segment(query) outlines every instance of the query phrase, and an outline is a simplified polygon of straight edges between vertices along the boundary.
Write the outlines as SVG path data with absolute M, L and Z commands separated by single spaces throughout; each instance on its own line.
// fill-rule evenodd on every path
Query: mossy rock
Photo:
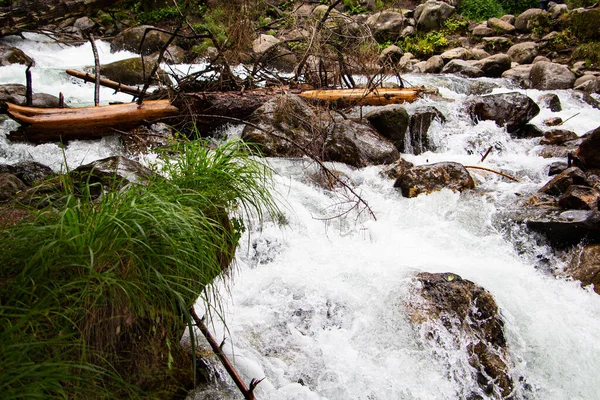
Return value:
M 600 24 L 597 23 L 600 18 L 600 8 L 594 8 L 596 9 L 584 10 L 572 13 L 570 21 L 570 25 L 571 29 L 576 36 L 578 38 L 582 40 L 592 40 L 600 38 Z
M 144 84 L 147 78 L 146 78 L 152 71 L 157 61 L 147 57 L 136 57 L 133 58 L 122 60 L 101 66 L 100 71 L 102 75 L 111 80 L 128 85 L 133 85 Z M 162 83 L 169 84 L 170 82 L 168 75 L 164 70 L 158 68 L 157 72 L 158 78 Z M 156 82 L 156 77 L 153 77 L 152 81 Z

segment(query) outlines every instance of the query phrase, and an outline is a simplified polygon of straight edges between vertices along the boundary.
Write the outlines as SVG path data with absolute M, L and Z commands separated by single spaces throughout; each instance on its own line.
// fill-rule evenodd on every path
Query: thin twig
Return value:
M 90 33 L 89 38 L 91 45 L 94 57 L 95 67 L 95 79 L 94 86 L 95 84 L 94 97 L 94 106 L 98 106 L 100 99 L 99 100 L 100 92 L 100 65 L 98 52 L 95 43 L 93 34 Z
M 493 147 L 494 146 L 490 146 L 486 152 L 482 157 L 480 161 L 481 162 L 483 162 L 487 157 L 490 153 Z
M 465 168 L 476 169 L 482 170 L 498 174 L 499 175 L 507 178 L 514 181 L 519 182 L 521 181 L 517 178 L 507 174 L 501 172 L 496 170 L 490 169 L 485 167 L 477 166 L 465 166 Z
M 260 379 L 261 380 L 252 379 L 250 386 L 250 388 L 248 388 L 227 357 L 223 352 L 206 326 L 201 318 L 199 318 L 192 307 L 190 313 L 197 326 L 209 343 L 214 353 L 218 357 L 230 376 L 234 381 L 236 385 L 243 395 L 246 400 L 256 400 L 253 392 L 256 387 L 264 378 Z
M 580 114 L 580 112 L 577 112 L 577 113 L 563 121 L 558 124 L 557 125 L 557 126 L 561 126 L 562 125 L 569 120 Z

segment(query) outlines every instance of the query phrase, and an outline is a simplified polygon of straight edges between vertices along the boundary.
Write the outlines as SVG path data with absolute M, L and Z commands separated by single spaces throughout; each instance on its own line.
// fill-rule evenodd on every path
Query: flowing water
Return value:
M 413 295 L 415 272 L 453 272 L 490 290 L 499 305 L 512 362 L 511 376 L 517 381 L 515 397 L 529 399 L 599 399 L 600 343 L 600 295 L 551 273 L 563 269 L 569 257 L 553 252 L 525 230 L 498 216 L 546 182 L 548 165 L 557 159 L 539 158 L 539 139 L 512 140 L 504 129 L 487 120 L 474 125 L 460 109 L 469 86 L 494 86 L 493 92 L 514 91 L 506 81 L 489 79 L 467 80 L 453 76 L 406 75 L 408 82 L 439 87 L 442 94 L 455 102 L 421 100 L 406 107 L 435 105 L 449 120 L 444 124 L 434 123 L 431 130 L 437 151 L 403 157 L 416 164 L 451 161 L 497 169 L 521 179 L 520 184 L 491 173 L 472 172 L 478 188 L 462 194 L 445 191 L 407 200 L 393 188 L 393 180 L 381 177 L 379 166 L 357 170 L 343 165 L 332 166 L 345 173 L 351 186 L 365 200 L 377 219 L 372 218 L 364 207 L 356 207 L 349 193 L 323 190 L 307 179 L 314 167 L 308 160 L 269 159 L 275 173 L 275 189 L 283 211 L 275 220 L 251 226 L 243 237 L 232 279 L 220 287 L 225 328 L 218 317 L 210 323 L 217 339 L 228 337 L 224 348 L 247 383 L 253 378 L 266 378 L 256 388 L 257 399 L 458 399 L 478 390 L 466 353 L 442 337 L 438 344 L 427 340 L 425 332 L 409 323 L 406 308 Z M 33 91 L 63 94 L 72 105 L 89 103 L 93 96 L 93 85 L 76 82 L 61 72 L 66 68 L 80 68 L 94 63 L 90 46 L 68 47 L 40 42 L 41 36 L 11 41 L 35 59 Z M 122 152 L 117 137 L 92 142 L 74 141 L 67 146 L 11 144 L 4 136 L 16 124 L 7 120 L 0 125 L 0 163 L 13 163 L 25 159 L 43 162 L 58 171 L 84 163 Z M 545 109 L 531 122 L 543 129 L 542 121 L 552 115 L 565 118 L 581 113 L 562 126 L 581 135 L 600 124 L 600 112 L 575 98 L 571 91 L 556 91 L 564 108 L 559 114 Z M 0 83 L 24 83 L 24 66 L 0 67 Z M 110 54 L 106 43 L 99 43 L 101 63 L 131 56 L 126 53 Z M 225 380 L 230 394 L 211 395 L 197 393 L 189 398 L 237 398 L 231 381 Z M 101 94 L 103 101 L 130 100 L 107 89 Z M 482 164 L 479 159 L 491 145 L 493 150 Z M 520 90 L 536 100 L 541 92 Z M 229 135 L 239 135 L 240 127 L 231 127 Z M 199 314 L 205 305 L 199 301 Z

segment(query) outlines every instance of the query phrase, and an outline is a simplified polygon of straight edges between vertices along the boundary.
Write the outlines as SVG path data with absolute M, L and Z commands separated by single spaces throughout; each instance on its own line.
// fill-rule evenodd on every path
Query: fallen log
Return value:
M 414 87 L 410 88 L 378 88 L 370 89 L 366 88 L 352 89 L 326 90 L 313 90 L 300 93 L 299 96 L 303 97 L 307 99 L 323 103 L 331 103 L 351 106 L 354 105 L 364 105 L 381 106 L 391 104 L 396 104 L 415 101 L 430 90 L 423 87 Z
M 17 131 L 12 132 L 7 136 L 11 140 L 37 142 L 78 139 L 92 139 L 115 134 L 115 129 L 122 130 L 131 129 L 147 121 L 155 121 L 160 119 L 180 115 L 180 110 L 171 104 L 169 100 L 145 101 L 141 106 L 135 103 L 118 104 L 99 107 L 71 108 L 37 108 L 5 103 L 3 112 L 22 125 Z

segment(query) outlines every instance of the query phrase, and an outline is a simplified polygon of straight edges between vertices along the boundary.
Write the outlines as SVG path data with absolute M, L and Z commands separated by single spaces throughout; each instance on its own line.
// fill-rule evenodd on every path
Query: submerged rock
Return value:
M 474 188 L 475 184 L 471 176 L 465 167 L 461 164 L 453 162 L 443 162 L 433 164 L 417 166 L 406 170 L 395 180 L 394 187 L 401 189 L 402 196 L 411 198 L 423 193 L 427 194 L 447 188 L 452 190 L 461 192 L 465 190 Z
M 472 98 L 466 101 L 466 107 L 469 114 L 474 121 L 481 120 L 494 120 L 498 126 L 505 125 L 508 133 L 515 133 L 540 112 L 539 106 L 530 98 L 524 94 L 516 92 L 508 93 L 495 94 Z
M 510 375 L 512 364 L 503 329 L 504 323 L 500 317 L 498 307 L 491 293 L 472 282 L 452 273 L 430 273 L 423 272 L 416 274 L 414 294 L 407 305 L 410 321 L 421 331 L 423 338 L 432 346 L 441 347 L 442 351 L 463 352 L 471 368 L 466 372 L 473 374 L 473 379 L 478 383 L 480 390 L 469 393 L 462 393 L 461 398 L 478 399 L 484 395 L 493 398 L 509 398 L 515 385 Z M 471 392 L 472 388 L 464 388 Z
M 410 118 L 409 128 L 410 138 L 409 142 L 411 153 L 417 155 L 430 150 L 434 150 L 433 145 L 428 134 L 429 129 L 433 121 L 437 120 L 444 123 L 446 119 L 442 113 L 436 108 L 431 106 L 416 108 Z

